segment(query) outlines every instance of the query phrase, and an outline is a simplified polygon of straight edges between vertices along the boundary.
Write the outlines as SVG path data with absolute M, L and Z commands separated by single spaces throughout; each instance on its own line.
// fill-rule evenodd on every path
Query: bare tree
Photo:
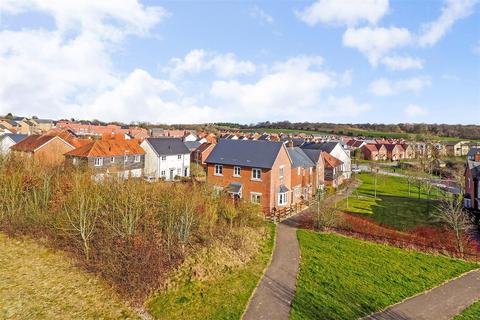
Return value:
M 438 206 L 438 210 L 434 215 L 438 220 L 440 222 L 444 224 L 455 233 L 456 246 L 458 251 L 463 257 L 464 250 L 463 241 L 466 231 L 472 227 L 472 222 L 469 215 L 463 208 L 463 197 L 460 195 L 446 193 Z
M 343 218 L 341 214 L 337 208 L 332 203 L 328 197 L 325 201 L 317 202 L 316 205 L 314 219 L 314 225 L 316 229 L 324 230 L 327 229 L 339 226 L 342 222 Z

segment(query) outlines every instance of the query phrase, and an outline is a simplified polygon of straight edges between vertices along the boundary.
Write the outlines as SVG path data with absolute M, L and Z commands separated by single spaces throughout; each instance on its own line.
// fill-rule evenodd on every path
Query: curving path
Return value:
M 389 307 L 385 310 L 364 318 L 364 320 L 407 320 L 411 319 L 432 320 L 444 320 L 451 319 L 476 301 L 480 299 L 480 270 L 477 269 L 422 294 L 408 299 L 396 305 Z
M 299 258 L 300 254 L 296 231 L 297 230 L 294 226 L 290 226 L 287 220 L 277 225 L 275 245 L 274 251 L 271 262 L 253 295 L 245 313 L 243 319 L 250 320 L 258 320 L 263 319 L 274 320 L 288 319 L 292 301 L 295 294 L 296 281 L 299 268 Z

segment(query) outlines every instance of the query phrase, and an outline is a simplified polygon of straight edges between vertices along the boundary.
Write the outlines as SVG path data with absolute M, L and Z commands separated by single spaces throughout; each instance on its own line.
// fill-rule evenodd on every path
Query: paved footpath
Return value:
M 271 262 L 257 288 L 250 302 L 243 318 L 246 320 L 259 320 L 263 319 L 274 320 L 288 319 L 292 301 L 294 297 L 295 293 L 296 280 L 299 267 L 299 246 L 296 234 L 296 228 L 289 225 L 287 221 L 277 224 L 275 247 Z
M 364 318 L 364 320 L 407 320 L 411 319 L 420 320 L 444 320 L 451 319 L 476 301 L 480 299 L 480 270 L 475 270 L 420 295 L 416 296 L 396 305 L 387 308 L 386 310 Z

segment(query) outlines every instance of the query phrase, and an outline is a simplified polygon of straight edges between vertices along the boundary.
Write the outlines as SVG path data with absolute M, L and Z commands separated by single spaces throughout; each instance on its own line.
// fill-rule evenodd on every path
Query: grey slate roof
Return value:
M 294 148 L 287 148 L 287 150 L 289 154 L 292 161 L 292 168 L 302 167 L 304 168 L 315 167 L 315 163 L 309 158 L 301 148 L 297 147 L 292 147 Z
M 185 145 L 183 141 L 179 138 L 147 138 L 146 140 L 159 156 L 166 156 L 171 155 L 186 154 L 190 153 L 189 149 Z
M 312 162 L 317 163 L 319 160 L 321 156 L 321 150 L 313 149 L 302 149 L 302 150 Z
M 471 170 L 472 176 L 474 178 L 480 179 L 480 161 L 475 161 L 467 160 L 468 171 L 469 170 Z
M 332 153 L 331 152 L 336 146 L 336 145 L 340 143 L 333 141 L 330 142 L 316 143 L 303 144 L 302 149 L 314 149 L 324 151 L 328 153 Z
M 279 152 L 283 146 L 283 142 L 276 142 L 257 140 L 238 140 L 220 139 L 218 143 L 204 162 L 213 164 L 236 165 L 241 166 L 259 168 L 264 168 L 268 169 L 272 168 L 274 162 Z
M 184 142 L 185 146 L 190 150 L 188 151 L 193 151 L 197 149 L 202 143 L 198 141 L 186 141 Z
M 11 138 L 15 143 L 17 143 L 28 137 L 27 135 L 23 134 L 5 134 L 0 136 L 0 140 L 1 140 L 7 137 Z

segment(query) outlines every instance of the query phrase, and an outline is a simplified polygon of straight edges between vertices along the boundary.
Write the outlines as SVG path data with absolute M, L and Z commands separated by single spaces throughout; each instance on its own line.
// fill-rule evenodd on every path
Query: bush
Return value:
M 254 227 L 260 225 L 261 209 L 252 204 L 241 202 L 236 205 L 226 196 L 214 196 L 213 192 L 203 184 L 159 182 L 152 183 L 137 179 L 124 180 L 116 178 L 94 181 L 90 172 L 81 171 L 76 168 L 45 167 L 34 161 L 9 156 L 0 158 L 0 230 L 12 235 L 23 234 L 46 239 L 51 245 L 72 253 L 83 267 L 98 273 L 113 284 L 119 291 L 134 300 L 139 301 L 160 285 L 166 274 L 181 263 L 193 248 L 207 244 L 230 233 L 243 236 L 231 229 L 240 227 Z

